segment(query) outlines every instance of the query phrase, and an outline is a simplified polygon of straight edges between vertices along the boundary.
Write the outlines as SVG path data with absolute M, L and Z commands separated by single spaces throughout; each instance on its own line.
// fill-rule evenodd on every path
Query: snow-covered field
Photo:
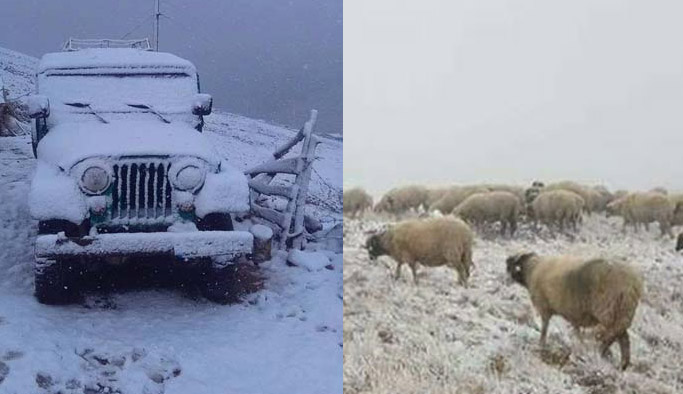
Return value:
M 84 304 L 58 307 L 41 305 L 33 297 L 33 247 L 36 225 L 28 216 L 27 197 L 30 178 L 35 165 L 28 136 L 0 138 L 0 393 L 127 393 L 332 393 L 342 391 L 342 256 L 325 251 L 322 257 L 330 260 L 327 266 L 292 267 L 277 259 L 261 266 L 266 288 L 251 295 L 242 304 L 223 306 L 190 296 L 180 290 L 146 289 L 118 293 L 89 295 Z M 295 131 L 235 115 L 217 111 L 206 119 L 205 134 L 233 166 L 244 169 L 266 160 L 275 148 L 291 137 Z M 342 142 L 325 138 L 317 151 L 321 158 L 314 165 L 308 211 L 328 225 L 341 220 Z M 13 97 L 30 92 L 35 59 L 0 48 L 0 71 Z
M 344 392 L 350 393 L 682 393 L 683 389 L 683 257 L 674 253 L 674 240 L 658 238 L 658 230 L 653 225 L 649 233 L 621 235 L 619 219 L 595 215 L 587 219 L 575 240 L 564 236 L 553 238 L 546 234 L 536 237 L 524 229 L 514 240 L 477 236 L 474 250 L 474 267 L 467 290 L 457 285 L 455 272 L 447 268 L 421 268 L 419 288 L 413 284 L 410 270 L 406 269 L 398 282 L 392 279 L 395 262 L 386 256 L 371 263 L 364 247 L 366 232 L 387 225 L 386 220 L 376 217 L 358 220 L 345 220 L 344 241 Z M 550 323 L 548 350 L 539 349 L 540 321 L 532 307 L 526 290 L 518 285 L 506 283 L 505 260 L 507 256 L 521 250 L 531 250 L 541 254 L 574 254 L 584 256 L 610 256 L 632 262 L 643 274 L 646 288 L 631 330 L 632 365 L 625 373 L 618 370 L 619 346 L 612 347 L 613 361 L 607 361 L 600 358 L 590 330 L 585 330 L 583 344 L 561 317 L 553 317 Z

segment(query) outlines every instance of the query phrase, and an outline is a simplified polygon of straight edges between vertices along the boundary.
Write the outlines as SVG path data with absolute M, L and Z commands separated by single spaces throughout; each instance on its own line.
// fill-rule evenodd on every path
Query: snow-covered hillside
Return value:
M 10 98 L 15 98 L 29 93 L 33 90 L 34 84 L 34 78 L 35 68 L 38 62 L 36 58 L 14 51 L 0 47 L 0 71 L 6 89 L 8 89 Z
M 473 257 L 474 265 L 467 288 L 458 285 L 455 271 L 448 268 L 421 268 L 419 286 L 414 285 L 410 271 L 406 268 L 400 281 L 392 278 L 397 263 L 385 256 L 371 262 L 364 245 L 368 232 L 387 226 L 386 219 L 375 217 L 359 220 L 344 220 L 344 391 L 350 393 L 594 393 L 683 393 L 683 378 L 680 353 L 683 348 L 683 258 L 674 251 L 674 240 L 660 237 L 654 225 L 649 232 L 621 234 L 619 219 L 596 214 L 584 219 L 583 227 L 576 237 L 551 237 L 546 234 L 536 238 L 527 226 L 513 239 L 476 236 Z M 508 283 L 505 262 L 507 257 L 521 251 L 533 251 L 542 255 L 568 254 L 589 257 L 609 257 L 630 262 L 644 275 L 645 291 L 630 331 L 632 364 L 624 373 L 618 369 L 620 357 L 618 346 L 613 346 L 611 362 L 600 358 L 597 344 L 592 338 L 593 330 L 585 330 L 583 343 L 574 333 L 570 325 L 557 315 L 550 320 L 547 350 L 539 348 L 540 321 L 530 302 L 528 292 L 520 285 Z
M 30 219 L 26 202 L 30 178 L 35 165 L 28 136 L 0 138 L 0 339 L 0 393 L 256 393 L 329 393 L 342 391 L 342 259 L 340 254 L 322 252 L 329 263 L 326 268 L 292 267 L 279 260 L 264 264 L 265 288 L 249 296 L 243 304 L 223 306 L 190 296 L 179 290 L 148 289 L 88 296 L 84 304 L 60 307 L 40 305 L 33 297 L 33 242 L 37 224 Z M 268 159 L 274 149 L 292 136 L 295 131 L 216 110 L 206 121 L 205 134 L 232 165 L 243 169 Z M 341 220 L 342 142 L 325 138 L 318 150 L 320 158 L 314 165 L 308 211 L 328 225 Z M 36 59 L 0 48 L 0 71 L 12 97 L 31 92 Z

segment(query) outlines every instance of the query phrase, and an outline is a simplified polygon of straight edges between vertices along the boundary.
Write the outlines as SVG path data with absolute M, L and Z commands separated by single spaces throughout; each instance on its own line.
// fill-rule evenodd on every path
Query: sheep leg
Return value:
M 605 358 L 606 358 L 611 354 L 609 350 L 610 347 L 619 336 L 620 335 L 609 334 L 608 336 L 607 333 L 602 341 L 601 348 L 601 356 Z
M 542 324 L 541 331 L 540 344 L 543 349 L 546 345 L 547 332 L 549 323 L 551 316 L 550 314 L 546 314 L 542 315 Z
M 414 283 L 417 287 L 418 283 L 417 266 L 417 262 L 410 262 L 409 265 L 411 269 L 413 275 Z
M 394 278 L 396 280 L 400 279 L 401 271 L 401 267 L 403 264 L 404 263 L 400 260 L 396 262 L 398 263 L 397 265 Z
M 629 366 L 630 362 L 630 341 L 628 332 L 624 331 L 618 338 L 618 339 L 622 361 L 621 367 L 623 371 Z
M 467 287 L 467 276 L 463 264 L 457 264 L 453 266 L 455 269 L 457 273 L 458 277 L 457 279 L 458 283 L 464 287 Z
M 664 235 L 668 235 L 671 238 L 675 237 L 674 236 L 671 230 L 671 228 L 670 224 L 664 221 L 660 221 L 659 224 L 660 229 L 662 238 Z
M 510 222 L 510 236 L 513 237 L 517 229 L 517 223 L 515 219 L 512 219 Z

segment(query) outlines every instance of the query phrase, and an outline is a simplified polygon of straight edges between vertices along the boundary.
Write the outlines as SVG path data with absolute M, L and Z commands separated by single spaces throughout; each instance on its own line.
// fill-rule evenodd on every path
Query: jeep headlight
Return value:
M 204 183 L 206 172 L 204 166 L 199 163 L 193 161 L 175 163 L 171 170 L 170 179 L 174 187 L 175 188 L 182 191 L 188 191 L 193 192 L 199 189 Z
M 86 168 L 83 172 L 80 178 L 80 186 L 83 191 L 88 194 L 93 195 L 101 194 L 106 191 L 110 184 L 111 178 L 109 171 L 98 165 L 94 165 Z

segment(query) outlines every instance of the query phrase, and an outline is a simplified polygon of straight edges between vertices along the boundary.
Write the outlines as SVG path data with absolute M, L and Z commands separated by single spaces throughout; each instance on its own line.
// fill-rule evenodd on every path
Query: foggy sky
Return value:
M 681 48 L 683 3 L 679 1 L 591 0 L 562 1 L 526 0 L 439 0 L 411 1 L 379 0 L 345 2 L 344 36 L 345 98 L 344 187 L 360 185 L 376 193 L 404 183 L 434 184 L 492 182 L 530 184 L 533 179 L 551 180 L 566 179 L 607 184 L 613 188 L 647 189 L 660 185 L 673 189 L 683 189 L 683 52 Z
M 342 133 L 342 0 L 205 0 L 199 1 L 161 0 L 161 12 L 167 15 L 161 19 L 160 50 L 174 53 L 193 62 L 198 68 L 203 91 L 213 95 L 215 108 L 298 127 L 307 119 L 310 108 L 319 109 L 317 131 Z M 154 13 L 154 0 L 75 0 L 65 1 L 31 0 L 3 0 L 0 12 L 0 46 L 38 57 L 45 53 L 58 50 L 69 36 L 84 38 L 120 38 L 141 23 L 140 27 L 126 38 L 152 37 L 152 22 L 143 20 Z

